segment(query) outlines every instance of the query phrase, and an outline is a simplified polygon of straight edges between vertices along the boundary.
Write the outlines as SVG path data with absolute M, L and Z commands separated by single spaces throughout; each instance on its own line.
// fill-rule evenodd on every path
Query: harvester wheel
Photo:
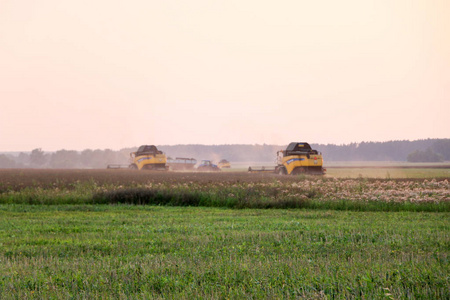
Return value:
M 138 169 L 137 165 L 133 164 L 132 163 L 129 167 L 129 169 L 136 170 Z

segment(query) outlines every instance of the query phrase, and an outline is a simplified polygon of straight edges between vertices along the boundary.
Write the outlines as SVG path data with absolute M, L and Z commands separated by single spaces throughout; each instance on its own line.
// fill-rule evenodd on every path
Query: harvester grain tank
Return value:
M 133 169 L 146 170 L 166 170 L 169 168 L 166 166 L 167 160 L 166 155 L 161 151 L 160 151 L 153 145 L 143 145 L 138 148 L 139 149 L 135 152 L 130 153 L 130 164 L 129 168 Z
M 323 167 L 323 157 L 321 153 L 316 150 L 313 150 L 309 144 L 304 142 L 292 142 L 287 146 L 286 150 L 281 150 L 277 152 L 277 166 L 273 167 L 249 167 L 248 172 L 271 172 L 283 175 L 314 174 L 324 175 L 326 170 Z

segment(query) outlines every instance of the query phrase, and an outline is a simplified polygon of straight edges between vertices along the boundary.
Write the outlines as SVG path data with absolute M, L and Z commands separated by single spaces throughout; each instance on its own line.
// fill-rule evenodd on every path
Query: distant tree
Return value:
M 117 152 L 114 151 L 110 149 L 106 149 L 102 152 L 104 152 L 104 165 L 101 167 L 105 169 L 108 164 L 112 164 L 117 163 Z
M 37 149 L 33 149 L 30 155 L 30 161 L 31 165 L 35 167 L 39 167 L 43 166 L 46 162 L 46 156 L 44 152 L 43 152 L 41 148 L 35 148 Z
M 93 166 L 93 161 L 92 163 L 93 157 L 93 151 L 90 149 L 86 149 L 82 151 L 80 155 L 80 162 L 83 167 L 88 168 L 92 168 Z
M 24 166 L 29 166 L 30 164 L 30 155 L 26 153 L 22 152 L 20 152 L 16 159 L 16 164 L 17 164 L 23 167 Z
M 4 154 L 0 154 L 0 168 L 12 168 L 16 167 L 16 165 L 15 161 L 11 158 Z
M 407 161 L 410 162 L 442 162 L 444 157 L 440 154 L 436 153 L 430 148 L 424 151 L 418 150 L 417 150 L 411 153 L 407 156 Z
M 102 150 L 98 149 L 94 150 L 86 149 L 81 152 L 80 157 L 80 163 L 82 167 L 87 168 L 102 168 L 100 169 L 106 168 L 108 164 L 124 164 L 128 163 L 129 152 L 121 150 L 122 151 L 115 151 L 108 149 Z
M 93 151 L 91 155 L 91 167 L 94 168 L 99 168 L 101 169 L 106 168 L 107 164 L 105 160 L 105 155 L 103 150 L 97 149 Z
M 445 160 L 449 161 L 450 159 L 450 139 L 440 139 L 442 140 L 438 140 L 433 143 L 432 148 L 435 152 L 441 154 Z
M 79 167 L 79 163 L 80 157 L 77 151 L 71 150 L 59 150 L 52 154 L 50 161 L 50 166 L 53 168 L 77 168 Z

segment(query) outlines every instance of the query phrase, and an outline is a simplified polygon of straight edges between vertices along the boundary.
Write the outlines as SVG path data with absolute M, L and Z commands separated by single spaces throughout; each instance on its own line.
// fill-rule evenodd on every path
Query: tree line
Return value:
M 353 143 L 345 145 L 315 145 L 324 155 L 326 160 L 333 161 L 398 161 L 421 162 L 435 162 L 450 161 L 450 139 L 424 139 L 422 140 L 409 141 L 407 140 L 399 141 L 377 142 L 369 142 Z
M 95 150 L 87 149 L 82 151 L 68 150 L 59 150 L 55 152 L 45 152 L 40 148 L 36 148 L 29 153 L 21 152 L 17 155 L 7 154 L 0 154 L 0 168 L 50 168 L 59 169 L 82 168 L 92 168 L 96 169 L 101 168 L 106 168 L 107 164 L 118 163 L 128 164 L 129 153 L 121 150 L 119 151 L 114 151 L 109 149 L 101 150 L 99 149 Z
M 433 162 L 450 161 L 450 139 L 424 139 L 412 141 L 405 140 L 399 141 L 351 143 L 342 145 L 328 144 L 311 144 L 312 148 L 317 150 L 323 154 L 325 161 L 390 161 Z M 261 145 L 188 145 L 160 146 L 159 148 L 168 153 L 178 153 L 178 156 L 190 157 L 217 160 L 224 158 L 233 162 L 273 162 L 276 158 L 276 152 L 285 149 L 288 145 L 270 145 L 265 144 Z
M 353 143 L 342 145 L 326 144 L 310 144 L 313 148 L 323 153 L 325 161 L 395 161 L 428 162 L 450 161 L 450 139 L 426 139 L 422 140 L 408 141 L 369 142 Z M 88 149 L 82 151 L 68 150 L 60 150 L 53 152 L 46 152 L 40 148 L 33 149 L 31 152 L 9 153 L 0 154 L 0 168 L 55 168 L 59 169 L 68 168 L 105 168 L 109 164 L 129 164 L 130 152 L 137 151 L 137 146 L 114 151 L 110 149 L 102 150 L 98 149 L 94 150 Z M 178 157 L 193 158 L 198 160 L 207 159 L 217 162 L 221 159 L 226 159 L 232 162 L 275 162 L 276 152 L 285 149 L 287 145 L 234 145 L 162 145 L 156 146 L 170 157 L 174 158 Z

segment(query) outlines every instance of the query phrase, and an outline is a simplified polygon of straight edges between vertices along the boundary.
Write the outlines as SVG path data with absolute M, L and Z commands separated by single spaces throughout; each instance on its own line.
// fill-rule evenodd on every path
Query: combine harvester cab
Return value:
M 304 142 L 294 142 L 289 144 L 286 150 L 277 151 L 277 166 L 273 167 L 249 167 L 248 171 L 251 173 L 276 173 L 282 175 L 290 175 L 309 174 L 324 175 L 326 170 L 323 167 L 323 157 L 321 153 L 316 150 L 313 150 L 309 144 Z
M 314 174 L 321 175 L 325 174 L 326 169 L 323 169 L 323 157 L 321 153 L 316 150 L 313 150 L 309 144 L 304 142 L 294 142 L 289 144 L 286 150 L 278 151 L 277 154 L 277 163 L 278 165 L 275 170 L 277 174 L 287 174 L 291 175 L 306 174 Z
M 161 151 L 160 151 L 153 145 L 143 145 L 138 148 L 139 149 L 135 152 L 130 153 L 130 164 L 129 169 L 148 170 L 166 170 L 169 168 L 166 166 L 167 160 L 166 155 Z

